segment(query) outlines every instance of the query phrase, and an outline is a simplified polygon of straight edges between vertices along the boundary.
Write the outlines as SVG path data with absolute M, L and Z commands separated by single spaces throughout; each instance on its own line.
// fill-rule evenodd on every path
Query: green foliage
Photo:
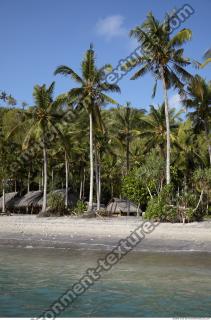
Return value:
M 143 210 L 146 206 L 147 202 L 153 194 L 158 194 L 162 186 L 164 179 L 165 175 L 164 170 L 165 164 L 163 159 L 157 154 L 156 150 L 152 150 L 145 158 L 145 161 L 139 168 L 131 170 L 129 174 L 123 179 L 122 187 L 122 191 L 123 195 L 127 197 L 130 200 L 136 203 L 136 204 L 140 204 Z
M 111 72 L 112 66 L 107 64 L 98 69 L 96 62 L 96 55 L 92 45 L 86 52 L 81 64 L 80 75 L 71 68 L 61 64 L 54 73 L 71 78 L 77 84 L 65 94 L 53 99 L 54 82 L 49 86 L 35 86 L 33 94 L 35 103 L 34 107 L 26 107 L 26 103 L 22 103 L 22 108 L 14 108 L 17 101 L 10 95 L 0 90 L 0 100 L 7 104 L 8 108 L 0 108 L 0 180 L 5 180 L 5 191 L 11 191 L 8 186 L 10 181 L 17 181 L 17 190 L 24 194 L 29 177 L 30 186 L 36 191 L 41 185 L 42 178 L 46 183 L 47 177 L 43 173 L 43 151 L 48 154 L 44 156 L 45 169 L 52 177 L 48 180 L 47 191 L 65 187 L 65 165 L 68 161 L 68 172 L 69 184 L 73 190 L 81 190 L 80 199 L 88 198 L 90 172 L 89 133 L 89 118 L 87 112 L 92 116 L 93 123 L 94 157 L 101 181 L 101 200 L 105 203 L 112 197 L 121 195 L 140 205 L 143 210 L 147 207 L 146 218 L 175 222 L 185 220 L 189 221 L 200 220 L 210 205 L 211 175 L 209 151 L 211 108 L 210 110 L 211 83 L 197 75 L 192 78 L 186 68 L 190 63 L 190 59 L 184 57 L 183 44 L 191 38 L 191 30 L 183 29 L 174 34 L 170 33 L 168 14 L 163 21 L 159 21 L 150 12 L 144 23 L 131 30 L 130 35 L 138 40 L 141 48 L 141 57 L 131 65 L 122 67 L 139 68 L 132 78 L 134 80 L 150 72 L 154 76 L 155 82 L 163 80 L 165 94 L 170 88 L 177 89 L 180 94 L 184 93 L 184 86 L 187 94 L 182 96 L 184 105 L 190 110 L 187 120 L 180 120 L 180 113 L 169 106 L 169 121 L 170 133 L 167 129 L 165 104 L 161 104 L 158 108 L 151 106 L 147 115 L 144 108 L 134 108 L 129 104 L 108 109 L 102 108 L 108 104 L 119 105 L 112 97 L 112 93 L 120 93 L 119 85 L 106 82 L 106 75 Z M 49 198 L 50 214 L 62 215 L 67 213 L 63 194 L 52 192 Z M 170 154 L 171 178 L 172 186 L 163 187 L 166 181 L 166 154 Z M 84 201 L 78 201 L 73 211 L 77 214 L 81 214 L 87 209 Z M 167 146 L 167 137 L 171 142 L 171 151 Z M 210 51 L 205 58 L 210 60 Z
M 151 72 L 155 79 L 155 87 L 156 89 L 157 80 L 162 78 L 164 75 L 162 71 L 163 69 L 165 72 L 165 80 L 169 88 L 171 87 L 178 88 L 181 94 L 184 89 L 184 85 L 183 80 L 190 80 L 190 74 L 185 70 L 185 66 L 189 65 L 190 63 L 189 59 L 185 58 L 183 54 L 183 46 L 185 42 L 191 39 L 192 33 L 190 29 L 183 29 L 173 35 L 171 34 L 170 21 L 169 15 L 162 21 L 158 21 L 151 11 L 147 16 L 146 20 L 140 25 L 131 30 L 130 36 L 135 38 L 141 46 L 142 55 L 133 65 L 134 68 L 139 67 L 138 71 L 133 75 L 131 79 L 134 80 L 145 75 L 147 73 Z M 156 90 L 153 90 L 153 97 L 155 94 Z
M 145 161 L 138 170 L 138 175 L 140 178 L 144 183 L 147 188 L 148 192 L 151 190 L 151 193 L 159 193 L 162 187 L 165 177 L 165 162 L 164 160 L 158 153 L 155 149 L 152 149 L 145 158 Z
M 176 195 L 172 185 L 166 185 L 163 189 L 158 196 L 151 199 L 148 203 L 147 209 L 145 214 L 145 218 L 154 220 L 162 222 L 185 222 L 198 221 L 202 220 L 203 216 L 205 216 L 205 212 L 202 205 L 197 206 L 199 199 L 199 195 L 192 192 L 183 191 L 180 195 Z
M 147 209 L 144 217 L 147 219 L 151 219 L 162 222 L 164 221 L 171 222 L 175 222 L 177 219 L 177 211 L 174 207 L 170 207 L 171 202 L 170 201 L 170 197 L 171 191 L 169 187 L 170 186 L 166 186 L 160 193 L 158 196 L 152 198 L 148 203 Z
M 51 192 L 49 196 L 48 203 L 49 209 L 51 214 L 59 216 L 62 216 L 68 213 L 68 212 L 65 206 L 65 202 L 64 195 L 62 193 L 56 192 Z
M 123 196 L 127 198 L 137 204 L 137 205 L 140 204 L 142 208 L 146 206 L 147 200 L 149 199 L 149 195 L 148 191 L 143 183 L 143 181 L 137 173 L 138 170 L 137 169 L 133 169 L 126 177 L 124 177 L 122 184 L 122 192 Z
M 73 210 L 75 214 L 79 215 L 83 214 L 86 210 L 87 206 L 86 205 L 82 200 L 78 200 L 74 209 Z
M 199 168 L 200 169 L 195 170 L 193 176 L 193 181 L 195 184 L 198 190 L 198 191 L 205 190 L 203 191 L 208 192 L 211 188 L 211 168 L 207 168 L 203 169 Z
M 177 219 L 177 212 L 175 208 L 171 207 L 172 191 L 173 188 L 172 185 L 166 185 L 162 190 L 157 196 L 152 198 L 148 203 L 147 209 L 145 213 L 145 218 L 147 219 L 151 219 L 162 222 L 163 221 L 171 222 L 175 222 Z

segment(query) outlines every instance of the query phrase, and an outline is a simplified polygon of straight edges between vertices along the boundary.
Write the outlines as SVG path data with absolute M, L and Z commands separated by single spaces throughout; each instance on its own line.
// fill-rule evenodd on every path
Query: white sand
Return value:
M 12 216 L 0 216 L 0 245 L 6 245 L 21 244 L 21 240 L 24 245 L 31 244 L 37 240 L 41 246 L 40 241 L 44 241 L 47 246 L 58 244 L 66 243 L 66 245 L 75 243 L 79 245 L 85 242 L 91 244 L 104 244 L 114 245 L 119 239 L 128 237 L 133 230 L 142 222 L 140 219 L 129 217 L 88 219 L 84 219 L 71 217 L 49 218 L 39 218 L 29 215 L 16 215 Z M 206 221 L 198 223 L 196 222 L 188 224 L 178 224 L 162 223 L 150 234 L 146 238 L 145 243 L 139 245 L 140 250 L 144 248 L 148 250 L 190 250 L 207 251 L 211 252 L 211 222 Z

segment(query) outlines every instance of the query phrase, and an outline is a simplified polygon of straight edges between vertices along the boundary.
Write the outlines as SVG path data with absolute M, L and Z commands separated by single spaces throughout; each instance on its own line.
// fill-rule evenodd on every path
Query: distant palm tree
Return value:
M 177 136 L 177 140 L 180 147 L 179 154 L 179 158 L 178 156 L 178 152 L 175 152 L 174 157 L 174 165 L 183 173 L 184 177 L 184 183 L 186 187 L 189 176 L 190 178 L 192 173 L 194 169 L 198 167 L 197 166 L 201 167 L 205 166 L 205 163 L 201 155 L 200 155 L 196 137 L 191 128 L 191 125 L 187 124 L 190 122 L 186 122 L 185 124 L 180 125 Z
M 157 80 L 161 80 L 163 85 L 165 108 L 166 129 L 167 135 L 166 162 L 166 180 L 168 185 L 170 182 L 170 132 L 169 109 L 167 90 L 172 87 L 174 88 L 178 88 L 180 93 L 182 93 L 184 85 L 181 80 L 190 79 L 190 74 L 183 68 L 190 63 L 189 59 L 183 57 L 183 50 L 182 46 L 184 45 L 185 41 L 190 40 L 192 34 L 189 29 L 184 29 L 180 31 L 175 35 L 171 37 L 170 21 L 171 17 L 167 15 L 166 19 L 162 22 L 160 22 L 154 17 L 152 13 L 149 13 L 144 23 L 131 30 L 130 35 L 136 39 L 140 45 L 142 54 L 133 64 L 133 67 L 141 66 L 141 68 L 133 75 L 131 79 L 134 80 L 146 74 L 146 73 L 151 72 L 155 79 L 155 85 L 153 91 L 153 96 L 155 95 L 157 83 Z
M 140 135 L 142 138 L 146 138 L 146 144 L 145 142 L 146 150 L 144 151 L 151 151 L 149 150 L 158 146 L 160 150 L 161 156 L 165 158 L 166 140 L 167 139 L 166 134 L 166 130 L 165 109 L 165 105 L 164 103 L 156 109 L 154 106 L 150 105 L 150 111 L 148 115 L 141 118 L 140 122 L 141 122 L 142 129 L 140 131 Z M 178 127 L 178 120 L 180 120 L 181 111 L 177 112 L 176 113 L 175 109 L 170 109 L 169 113 L 169 117 L 170 135 L 171 143 L 176 145 L 176 136 L 175 134 Z
M 121 106 L 114 110 L 114 116 L 111 120 L 111 124 L 113 124 L 114 132 L 118 140 L 124 148 L 125 152 L 126 166 L 126 174 L 128 174 L 130 167 L 130 146 L 131 142 L 134 137 L 136 132 L 137 126 L 141 117 L 145 113 L 145 109 L 136 109 L 132 107 L 130 102 L 127 102 L 125 106 Z
M 189 116 L 193 123 L 194 129 L 197 131 L 204 130 L 206 136 L 209 156 L 210 164 L 211 166 L 211 151 L 210 132 L 211 110 L 211 82 L 206 82 L 203 78 L 198 75 L 196 75 L 192 80 L 187 88 L 188 96 L 187 98 L 183 99 L 183 102 L 187 108 L 193 108 L 194 111 L 189 112 Z
M 102 120 L 101 119 L 100 108 L 103 104 L 108 103 L 116 104 L 116 102 L 105 93 L 110 92 L 120 92 L 119 87 L 115 84 L 109 84 L 105 82 L 105 78 L 106 72 L 111 70 L 111 65 L 105 65 L 99 69 L 96 67 L 95 58 L 95 53 L 91 44 L 90 47 L 87 51 L 81 65 L 82 69 L 82 75 L 80 76 L 72 69 L 70 67 L 63 65 L 60 66 L 56 69 L 54 74 L 60 74 L 71 77 L 75 82 L 79 84 L 79 87 L 74 88 L 69 91 L 69 96 L 72 101 L 77 101 L 79 107 L 85 108 L 89 114 L 90 128 L 90 182 L 89 203 L 88 210 L 92 212 L 93 206 L 93 198 L 94 176 L 94 163 L 93 136 L 93 132 L 95 127 L 101 128 L 103 130 Z
M 45 84 L 41 86 L 37 85 L 34 88 L 33 96 L 34 96 L 35 105 L 24 112 L 25 117 L 25 121 L 20 125 L 20 123 L 10 134 L 10 135 L 25 123 L 29 123 L 30 128 L 26 134 L 23 144 L 23 149 L 28 148 L 30 140 L 33 137 L 39 140 L 41 144 L 43 151 L 43 199 L 42 212 L 45 212 L 47 207 L 47 181 L 48 177 L 47 172 L 47 156 L 48 138 L 47 134 L 53 132 L 59 135 L 62 140 L 63 138 L 61 131 L 58 129 L 57 124 L 63 117 L 63 112 L 60 111 L 60 108 L 67 100 L 65 96 L 59 96 L 57 99 L 53 100 L 53 94 L 55 86 L 55 82 L 52 82 L 48 89 Z

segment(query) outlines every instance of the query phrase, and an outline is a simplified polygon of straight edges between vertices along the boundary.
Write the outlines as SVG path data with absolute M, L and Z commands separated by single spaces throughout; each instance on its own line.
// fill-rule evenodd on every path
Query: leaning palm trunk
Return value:
M 65 171 L 66 181 L 65 196 L 65 205 L 67 209 L 68 205 L 68 197 L 69 181 L 69 172 L 68 174 L 69 168 L 67 154 L 65 151 Z
M 167 146 L 166 153 L 166 183 L 169 184 L 170 184 L 170 147 L 171 149 L 170 142 L 170 130 L 169 115 L 169 111 L 168 100 L 166 83 L 165 79 L 164 72 L 163 68 L 161 68 L 161 73 L 163 84 L 164 95 L 165 105 L 165 111 L 166 129 Z
M 89 198 L 88 211 L 92 211 L 93 207 L 93 195 L 94 177 L 94 168 L 93 151 L 93 120 L 91 111 L 89 115 L 90 121 L 90 185 Z
M 44 138 L 43 145 L 43 161 L 44 165 L 43 172 L 43 199 L 42 212 L 45 212 L 47 207 L 47 150 L 45 140 Z
M 3 188 L 2 193 L 2 213 L 5 213 L 6 210 L 5 205 L 5 183 L 3 179 L 2 181 L 2 190 Z
M 208 148 L 209 157 L 210 165 L 211 167 L 211 147 L 209 133 L 209 129 L 207 121 L 205 123 L 205 131 L 206 137 Z

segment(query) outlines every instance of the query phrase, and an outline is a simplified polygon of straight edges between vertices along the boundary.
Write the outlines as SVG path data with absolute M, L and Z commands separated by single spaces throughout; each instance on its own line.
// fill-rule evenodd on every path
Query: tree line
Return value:
M 210 130 L 211 82 L 197 75 L 190 74 L 187 67 L 191 65 L 191 59 L 184 56 L 184 43 L 191 40 L 192 33 L 190 29 L 183 29 L 174 34 L 170 32 L 170 17 L 161 22 L 150 12 L 144 22 L 130 31 L 130 36 L 136 39 L 141 49 L 141 54 L 133 64 L 134 73 L 130 80 L 136 80 L 150 72 L 155 82 L 151 96 L 156 94 L 157 84 L 160 80 L 163 90 L 163 104 L 156 106 L 150 106 L 149 111 L 137 108 L 126 101 L 124 107 L 112 98 L 112 92 L 121 94 L 120 85 L 106 81 L 106 75 L 112 71 L 112 66 L 107 64 L 99 68 L 96 63 L 96 55 L 92 44 L 86 52 L 81 64 L 81 74 L 77 74 L 71 66 L 60 65 L 54 72 L 55 76 L 65 76 L 74 80 L 76 86 L 55 98 L 54 96 L 55 82 L 48 85 L 36 85 L 33 92 L 34 106 L 29 106 L 24 102 L 21 107 L 14 107 L 16 100 L 2 91 L 0 99 L 10 103 L 10 107 L 0 108 L 0 143 L 2 191 L 14 189 L 24 192 L 40 188 L 43 192 L 43 204 L 42 211 L 45 212 L 47 207 L 47 192 L 59 187 L 66 188 L 65 202 L 67 207 L 68 188 L 77 194 L 80 200 L 88 199 L 88 212 L 93 210 L 93 202 L 97 202 L 97 210 L 100 210 L 100 204 L 115 196 L 126 197 L 134 202 L 144 210 L 148 208 L 149 214 L 156 216 L 156 212 L 171 211 L 166 218 L 160 215 L 159 219 L 170 219 L 171 215 L 176 216 L 175 209 L 181 216 L 193 216 L 199 208 L 198 201 L 203 205 L 205 200 L 207 213 L 209 208 L 209 192 L 211 155 Z M 169 106 L 168 90 L 173 88 L 180 96 L 185 110 L 178 111 Z M 198 69 L 207 66 L 210 61 L 210 52 L 208 51 L 202 64 L 196 63 Z M 121 67 L 126 70 L 132 66 L 126 64 Z M 195 199 L 189 199 L 194 189 Z M 190 207 L 194 207 L 190 213 Z M 109 109 L 104 107 L 110 105 Z

